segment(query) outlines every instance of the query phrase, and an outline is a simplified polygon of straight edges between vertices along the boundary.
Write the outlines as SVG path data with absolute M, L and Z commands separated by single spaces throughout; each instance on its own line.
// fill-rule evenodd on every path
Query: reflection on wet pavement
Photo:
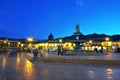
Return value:
M 6 67 L 7 61 L 6 63 L 6 58 L 7 57 L 3 56 L 2 63 L 2 68 L 4 69 Z
M 73 64 L 57 63 L 50 63 L 38 62 L 32 63 L 28 60 L 26 58 L 23 53 L 19 53 L 16 57 L 10 57 L 7 55 L 0 54 L 0 80 L 120 80 L 120 75 L 119 77 L 120 71 L 119 66 L 106 66 L 100 65 L 102 66 L 93 65 L 89 65 Z
M 21 59 L 19 55 L 17 55 L 16 60 L 16 69 L 18 69 L 20 65 L 20 59 Z
M 31 80 L 29 79 L 33 80 L 35 75 L 35 70 L 33 65 L 30 61 L 26 60 L 23 67 L 23 73 L 25 77 L 26 75 L 26 80 Z
M 110 68 L 109 67 L 106 71 L 107 75 L 107 78 L 110 79 L 113 77 L 113 70 Z
M 88 74 L 91 79 L 95 78 L 96 74 L 95 72 L 90 70 L 89 72 L 88 70 Z

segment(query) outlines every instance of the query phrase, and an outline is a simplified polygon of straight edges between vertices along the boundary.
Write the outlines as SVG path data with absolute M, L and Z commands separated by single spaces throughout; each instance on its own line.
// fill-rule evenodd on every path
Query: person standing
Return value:
M 39 51 L 38 54 L 39 54 L 38 57 L 43 57 L 43 56 L 42 52 L 43 54 L 42 49 L 37 50 Z
M 13 49 L 11 49 L 9 50 L 10 56 L 13 56 Z
M 34 59 L 37 60 L 38 58 L 38 50 L 35 48 L 33 51 Z
M 61 54 L 61 48 L 58 46 L 57 52 L 58 56 Z
M 98 53 L 98 49 L 96 48 L 93 50 L 97 53 Z
M 49 46 L 47 50 L 48 54 L 50 53 L 50 48 Z
M 103 53 L 103 47 L 101 47 L 100 53 Z

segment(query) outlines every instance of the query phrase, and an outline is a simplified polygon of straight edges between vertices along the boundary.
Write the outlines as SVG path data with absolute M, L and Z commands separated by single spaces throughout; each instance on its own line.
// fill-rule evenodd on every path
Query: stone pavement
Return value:
M 69 54 L 65 55 L 60 55 L 58 56 L 56 52 L 49 54 L 48 55 L 46 51 L 44 55 L 43 53 L 43 57 L 46 58 L 58 58 L 71 59 L 77 59 L 90 60 L 120 60 L 120 53 L 114 53 L 104 54 L 100 53 L 92 54 L 88 53 L 84 54 L 75 54 L 77 53 L 73 54 L 71 54 L 67 55 Z M 31 53 L 27 53 L 27 55 L 30 55 L 28 56 L 33 57 L 33 54 Z M 40 56 L 39 57 L 40 59 Z
M 93 63 L 98 64 L 105 64 L 116 65 L 120 65 L 120 54 L 118 53 L 114 53 L 104 54 L 98 53 L 100 54 L 89 54 L 91 53 L 82 54 L 78 53 L 80 54 L 77 53 L 76 55 L 76 53 L 68 55 L 69 54 L 65 55 L 59 55 L 58 57 L 57 53 L 53 53 L 49 54 L 45 53 L 44 55 L 43 53 L 43 57 L 39 57 L 39 60 L 45 62 L 53 62 L 68 63 L 80 63 L 95 64 Z M 27 55 L 32 58 L 33 58 L 33 54 L 32 53 L 28 53 Z
M 120 70 L 119 66 L 102 65 L 98 65 L 86 64 L 85 65 L 79 64 L 71 64 L 59 63 L 55 63 L 37 62 L 31 63 L 27 58 L 26 60 L 25 53 L 20 53 L 15 57 L 16 56 L 11 57 L 7 55 L 1 54 L 0 57 L 0 80 L 120 80 L 120 75 L 119 77 L 120 71 Z M 59 57 L 55 54 L 50 55 L 49 53 L 48 57 Z M 61 57 L 65 57 L 63 56 L 58 56 Z M 55 56 L 52 56 L 53 55 Z

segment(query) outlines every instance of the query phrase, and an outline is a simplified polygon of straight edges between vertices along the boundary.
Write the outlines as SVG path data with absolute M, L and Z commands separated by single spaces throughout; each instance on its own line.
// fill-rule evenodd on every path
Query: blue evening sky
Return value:
M 77 23 L 78 24 L 80 25 L 80 31 L 85 35 L 94 33 L 103 34 L 113 35 L 114 34 L 120 34 L 120 0 L 0 0 L 0 36 L 8 37 L 13 38 L 23 38 L 32 37 L 40 39 L 47 39 L 49 34 L 51 33 L 53 34 L 55 38 L 68 36 L 72 35 L 75 31 L 75 27 Z

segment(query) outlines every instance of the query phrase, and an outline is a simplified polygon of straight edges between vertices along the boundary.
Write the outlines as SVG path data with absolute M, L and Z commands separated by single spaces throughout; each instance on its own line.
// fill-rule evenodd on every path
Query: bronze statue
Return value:
M 73 33 L 76 34 L 81 35 L 83 33 L 80 32 L 80 28 L 78 24 L 77 24 L 75 28 L 77 30 Z
M 80 33 L 79 25 L 77 23 L 76 28 L 76 33 Z

